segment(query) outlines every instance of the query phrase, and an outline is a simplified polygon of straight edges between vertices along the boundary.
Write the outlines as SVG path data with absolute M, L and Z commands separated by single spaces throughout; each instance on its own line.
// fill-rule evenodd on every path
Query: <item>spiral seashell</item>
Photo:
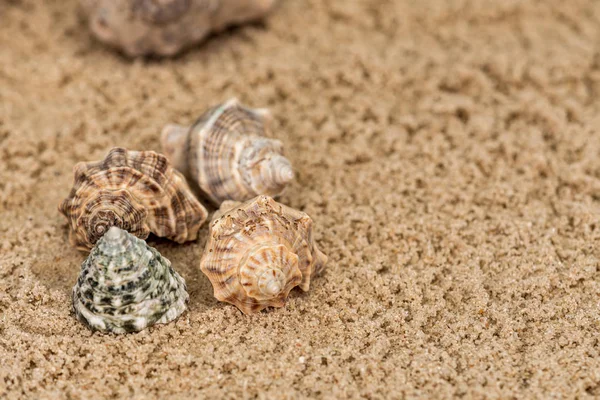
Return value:
M 83 264 L 79 278 L 72 292 L 73 307 L 77 318 L 91 329 L 100 331 L 118 333 L 136 332 L 158 323 L 165 324 L 177 318 L 185 309 L 189 298 L 184 279 L 172 269 L 170 261 L 160 255 L 158 251 L 139 239 L 123 230 L 112 226 L 98 242 Z
M 280 141 L 265 137 L 272 116 L 267 109 L 250 109 L 242 105 L 234 98 L 221 105 L 211 108 L 202 115 L 193 126 L 188 128 L 177 125 L 167 125 L 163 130 L 161 138 L 163 151 L 175 167 L 197 183 L 205 196 L 217 206 L 226 200 L 244 201 L 259 195 L 275 196 L 281 194 L 287 184 L 294 179 L 294 171 L 288 159 L 283 156 L 283 146 Z
M 305 213 L 280 204 L 267 196 L 259 196 L 244 203 L 224 202 L 220 210 L 214 216 L 209 229 L 209 238 L 199 266 L 212 283 L 215 297 L 219 300 L 233 304 L 246 314 L 256 312 L 270 306 L 282 308 L 292 288 L 299 286 L 304 292 L 309 289 L 312 278 L 324 268 L 327 258 L 318 248 L 312 236 L 312 219 Z
M 59 211 L 66 216 L 69 222 L 71 244 L 80 249 L 87 250 L 91 249 L 98 239 L 104 235 L 111 226 L 117 226 L 143 239 L 147 238 L 150 232 L 161 237 L 165 237 L 180 243 L 196 239 L 200 227 L 207 217 L 207 211 L 198 201 L 190 190 L 183 176 L 171 167 L 165 156 L 151 151 L 129 151 L 123 148 L 112 148 L 104 160 L 96 162 L 80 162 L 74 168 L 74 185 L 69 196 L 59 205 Z
M 276 0 L 110 0 L 81 0 L 82 9 L 87 18 L 92 33 L 100 40 L 122 50 L 127 55 L 132 57 L 151 54 L 165 56 L 174 55 L 183 49 L 201 41 L 212 32 L 218 32 L 229 26 L 261 18 L 273 8 Z

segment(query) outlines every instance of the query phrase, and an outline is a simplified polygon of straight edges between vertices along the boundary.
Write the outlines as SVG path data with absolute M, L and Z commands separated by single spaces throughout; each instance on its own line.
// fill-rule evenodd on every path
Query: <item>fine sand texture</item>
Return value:
M 599 398 L 600 384 L 600 1 L 284 0 L 264 22 L 229 29 L 173 59 L 127 59 L 94 40 L 78 16 L 76 0 L 2 0 L 0 12 L 0 398 L 64 399 L 335 398 Z M 72 314 L 70 294 L 86 254 L 69 246 L 67 224 L 56 208 L 71 188 L 75 162 L 102 159 L 112 146 L 160 151 L 159 134 L 165 122 L 191 123 L 205 108 L 235 96 L 252 107 L 270 107 L 274 113 L 273 136 L 283 141 L 298 177 L 279 201 L 308 213 L 315 220 L 315 238 L 330 260 L 307 294 L 295 289 L 285 307 L 246 316 L 231 305 L 218 302 L 198 265 L 209 230 L 204 225 L 198 241 L 182 245 L 151 237 L 150 241 L 188 282 L 190 308 L 175 322 L 128 335 L 93 334 Z

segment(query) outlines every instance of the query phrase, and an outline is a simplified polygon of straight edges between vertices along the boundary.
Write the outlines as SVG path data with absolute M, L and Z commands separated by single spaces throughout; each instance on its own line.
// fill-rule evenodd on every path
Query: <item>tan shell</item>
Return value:
M 131 151 L 121 148 L 112 148 L 104 160 L 96 162 L 80 162 L 74 168 L 74 185 L 69 196 L 59 205 L 59 211 L 65 215 L 69 222 L 71 244 L 80 249 L 87 250 L 91 249 L 99 238 L 103 236 L 111 226 L 117 226 L 142 239 L 147 238 L 150 232 L 161 237 L 165 237 L 180 243 L 196 239 L 200 227 L 207 217 L 207 211 L 198 201 L 190 190 L 183 176 L 172 167 L 165 156 L 151 151 Z
M 90 29 L 98 39 L 120 49 L 130 57 L 151 54 L 166 56 L 174 55 L 181 50 L 203 40 L 209 33 L 221 31 L 228 26 L 261 18 L 273 8 L 276 0 L 81 0 L 83 13 L 88 17 Z
M 306 292 L 309 288 L 311 279 L 323 269 L 328 258 L 317 247 L 312 236 L 312 219 L 305 213 L 280 204 L 267 196 L 259 196 L 244 203 L 224 202 L 219 212 L 216 213 L 210 225 L 209 238 L 200 265 L 202 272 L 207 275 L 213 286 L 215 296 L 218 300 L 231 303 L 247 314 L 259 311 L 269 306 L 280 307 L 284 305 L 290 291 L 297 286 Z
M 173 162 L 174 166 L 198 184 L 205 197 L 218 206 L 225 200 L 245 201 L 259 195 L 275 196 L 281 194 L 288 183 L 294 179 L 294 171 L 288 159 L 283 156 L 283 144 L 278 140 L 268 138 L 271 115 L 267 109 L 251 109 L 242 105 L 234 98 L 223 104 L 214 107 L 205 112 L 192 127 L 168 125 L 163 129 L 161 140 L 163 152 Z

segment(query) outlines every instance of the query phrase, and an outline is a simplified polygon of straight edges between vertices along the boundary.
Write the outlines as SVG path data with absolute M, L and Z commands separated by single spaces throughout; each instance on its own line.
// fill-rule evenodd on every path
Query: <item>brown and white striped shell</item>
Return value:
M 211 32 L 218 32 L 229 26 L 261 18 L 273 8 L 276 0 L 81 0 L 82 9 L 89 21 L 90 29 L 98 39 L 120 49 L 130 57 L 150 54 L 166 56 L 174 55 L 181 50 L 201 41 Z
M 190 190 L 183 176 L 170 165 L 166 157 L 152 151 L 129 151 L 123 148 L 112 148 L 104 160 L 95 162 L 80 162 L 74 168 L 74 185 L 69 196 L 59 205 L 59 211 L 67 217 L 69 223 L 71 244 L 82 250 L 89 250 L 108 230 L 111 226 L 116 226 L 144 240 L 150 233 L 182 243 L 197 238 L 199 228 L 206 219 L 207 211 L 198 201 Z
M 241 105 L 235 97 L 223 104 L 214 107 L 205 112 L 192 127 L 184 127 L 177 125 L 167 125 L 163 130 L 161 139 L 163 151 L 175 167 L 197 183 L 204 195 L 216 205 L 220 205 L 225 200 L 245 201 L 259 195 L 275 196 L 280 194 L 294 177 L 294 171 L 288 159 L 283 156 L 283 145 L 280 141 L 266 137 L 272 115 L 265 109 L 252 109 Z
M 199 266 L 212 283 L 215 297 L 219 300 L 231 303 L 247 314 L 259 311 L 269 306 L 282 307 L 292 289 L 298 285 L 304 292 L 309 289 L 312 278 L 324 268 L 327 258 L 317 247 L 312 235 L 313 221 L 307 214 L 278 203 L 268 196 L 259 196 L 244 203 L 227 201 L 223 203 L 219 212 L 215 214 L 209 228 L 209 238 Z

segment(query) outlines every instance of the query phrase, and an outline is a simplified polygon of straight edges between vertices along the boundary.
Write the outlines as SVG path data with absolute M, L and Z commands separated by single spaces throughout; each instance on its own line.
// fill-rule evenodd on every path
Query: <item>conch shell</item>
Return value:
M 267 109 L 250 109 L 242 105 L 234 98 L 221 105 L 216 106 L 206 111 L 191 128 L 170 124 L 163 129 L 161 140 L 163 152 L 171 161 L 175 167 L 197 183 L 205 196 L 217 206 L 226 200 L 244 201 L 259 195 L 277 196 L 294 177 L 294 171 L 288 159 L 283 156 L 283 145 L 280 141 L 266 137 L 271 116 Z
M 157 250 L 149 246 L 142 240 L 116 227 L 111 227 L 99 241 L 82 265 L 80 276 L 72 292 L 73 307 L 77 318 L 91 329 L 106 332 L 123 333 L 140 331 L 156 323 L 165 324 L 177 318 L 185 309 L 189 298 L 184 279 L 172 269 L 170 261 L 160 255 Z
M 151 54 L 165 56 L 171 56 L 191 45 L 199 42 L 212 32 L 219 32 L 228 26 L 262 18 L 273 8 L 276 0 L 81 0 L 83 13 L 88 17 L 90 29 L 98 39 L 120 49 L 127 55 L 132 57 Z
M 151 232 L 160 237 L 165 237 L 180 243 L 196 239 L 200 227 L 207 217 L 207 211 L 198 201 L 190 190 L 183 176 L 171 167 L 166 157 L 152 151 L 129 151 L 123 148 L 112 148 L 104 160 L 96 162 L 80 162 L 74 168 L 74 185 L 69 196 L 60 204 L 59 211 L 65 215 L 70 223 L 70 243 L 81 250 L 90 250 L 98 239 L 104 235 L 111 226 L 117 226 L 145 240 Z
M 219 300 L 233 304 L 246 314 L 256 312 L 270 306 L 283 307 L 291 289 L 298 286 L 305 292 L 309 289 L 312 278 L 324 268 L 327 258 L 318 248 L 312 236 L 312 219 L 305 213 L 280 204 L 267 196 L 259 196 L 244 203 L 227 201 L 223 203 L 219 212 L 215 214 L 209 228 L 209 238 L 199 266 L 212 283 L 215 297 Z

